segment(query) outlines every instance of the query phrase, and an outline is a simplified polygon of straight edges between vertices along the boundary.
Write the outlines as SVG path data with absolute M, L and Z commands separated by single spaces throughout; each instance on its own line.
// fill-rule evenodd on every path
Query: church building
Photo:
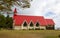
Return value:
M 19 30 L 23 30 L 21 29 L 26 30 L 33 30 L 31 29 L 36 30 L 41 30 L 39 29 L 43 30 L 50 29 L 54 29 L 54 27 L 55 23 L 54 23 L 53 19 L 46 19 L 42 16 L 34 16 L 22 15 L 17 15 L 17 11 L 15 7 L 14 11 L 13 20 L 13 29 Z

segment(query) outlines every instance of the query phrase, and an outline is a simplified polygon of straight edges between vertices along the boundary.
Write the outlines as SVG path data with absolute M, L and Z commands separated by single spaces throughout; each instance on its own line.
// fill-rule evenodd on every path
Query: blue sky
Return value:
M 23 9 L 16 5 L 15 4 L 12 8 L 13 11 L 15 7 L 16 9 L 17 7 L 18 14 L 27 15 L 31 15 L 40 16 L 44 16 L 46 18 L 52 18 L 54 20 L 55 24 L 55 28 L 56 28 L 60 27 L 60 0 L 33 0 L 31 3 L 31 7 L 29 8 Z

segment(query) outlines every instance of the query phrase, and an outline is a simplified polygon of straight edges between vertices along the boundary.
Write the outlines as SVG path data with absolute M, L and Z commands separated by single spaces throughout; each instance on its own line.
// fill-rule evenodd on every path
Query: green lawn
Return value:
M 0 30 L 0 38 L 60 38 L 58 37 L 60 33 L 60 31 L 56 30 Z

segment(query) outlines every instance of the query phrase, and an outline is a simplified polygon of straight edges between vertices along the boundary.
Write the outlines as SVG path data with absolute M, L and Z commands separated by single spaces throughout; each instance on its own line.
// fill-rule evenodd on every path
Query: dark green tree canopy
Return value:
M 13 20 L 11 16 L 10 18 L 8 14 L 6 18 L 5 16 L 0 14 L 0 30 L 1 28 L 8 29 L 12 29 L 13 24 Z
M 4 16 L 0 14 L 0 27 L 1 29 L 4 25 L 5 27 L 5 17 Z

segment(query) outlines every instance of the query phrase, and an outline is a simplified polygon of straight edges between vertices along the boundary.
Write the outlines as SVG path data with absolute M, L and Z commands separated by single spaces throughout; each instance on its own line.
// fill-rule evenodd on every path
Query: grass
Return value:
M 60 38 L 58 37 L 60 33 L 60 31 L 56 30 L 0 30 L 0 38 Z

